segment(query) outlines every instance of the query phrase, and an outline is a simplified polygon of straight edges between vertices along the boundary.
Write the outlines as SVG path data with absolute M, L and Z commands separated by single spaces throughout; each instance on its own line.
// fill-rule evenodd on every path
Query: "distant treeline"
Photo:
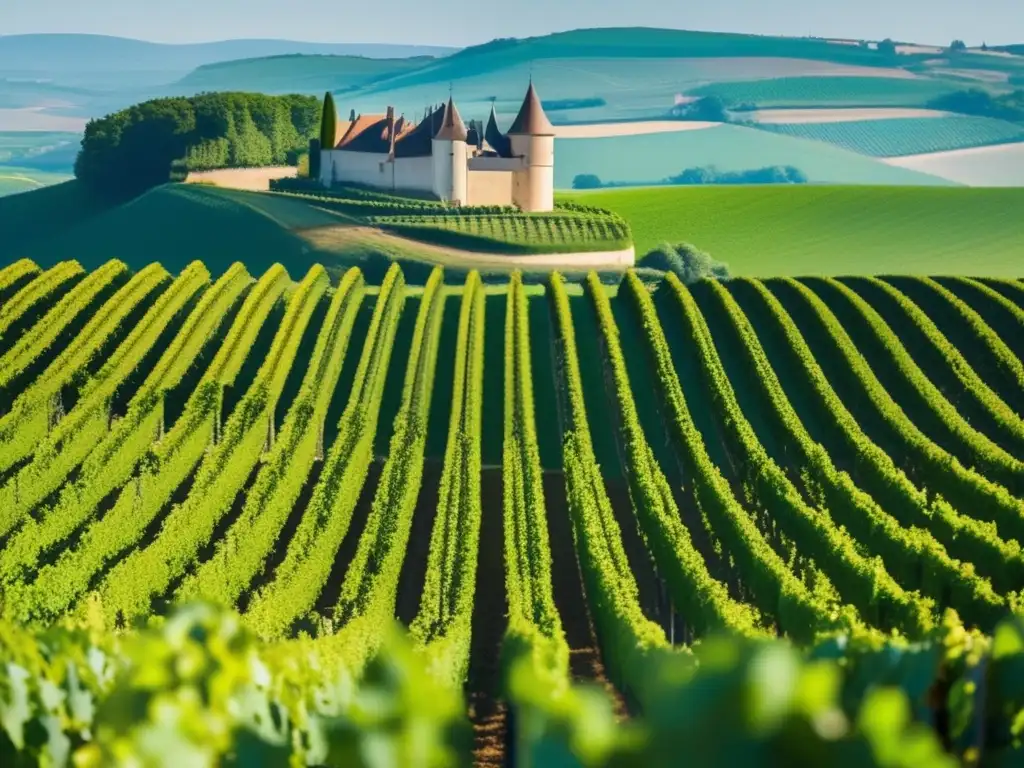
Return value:
M 253 167 L 294 163 L 319 128 L 320 102 L 313 96 L 272 96 L 242 93 L 208 93 L 190 97 L 179 97 L 150 100 L 88 123 L 75 166 L 76 177 L 98 190 L 117 196 L 132 196 L 170 180 L 180 180 L 188 171 L 235 167 Z
M 994 95 L 984 90 L 975 88 L 945 95 L 933 100 L 929 106 L 935 109 L 969 115 L 995 118 L 1015 122 L 1024 122 L 1024 89 L 1000 95 Z M 1014 82 L 1024 84 L 1024 80 L 1014 78 Z
M 658 181 L 642 182 L 603 182 L 598 176 L 591 174 L 581 174 L 574 177 L 573 189 L 592 189 L 637 186 L 734 184 L 803 184 L 808 183 L 807 175 L 794 166 L 771 166 L 758 169 L 739 171 L 721 171 L 713 166 L 687 168 L 679 174 Z

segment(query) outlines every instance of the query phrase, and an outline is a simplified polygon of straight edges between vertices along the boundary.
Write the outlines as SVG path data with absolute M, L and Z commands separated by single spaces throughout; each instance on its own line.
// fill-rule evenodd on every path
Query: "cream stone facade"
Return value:
M 338 123 L 334 148 L 321 149 L 321 184 L 327 187 L 338 184 L 359 184 L 392 191 L 425 192 L 456 205 L 514 205 L 525 211 L 537 212 L 553 210 L 554 146 L 555 133 L 531 81 L 519 113 L 507 133 L 500 132 L 493 108 L 486 127 L 477 123 L 465 125 L 451 97 L 445 105 L 429 110 L 418 124 L 396 116 L 390 106 L 384 115 L 354 115 Z

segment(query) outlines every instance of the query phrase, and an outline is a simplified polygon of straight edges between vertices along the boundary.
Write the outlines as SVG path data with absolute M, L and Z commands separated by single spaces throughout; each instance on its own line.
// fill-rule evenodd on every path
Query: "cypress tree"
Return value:
M 327 91 L 324 98 L 320 136 L 321 147 L 331 149 L 334 147 L 337 121 L 337 115 L 332 93 Z

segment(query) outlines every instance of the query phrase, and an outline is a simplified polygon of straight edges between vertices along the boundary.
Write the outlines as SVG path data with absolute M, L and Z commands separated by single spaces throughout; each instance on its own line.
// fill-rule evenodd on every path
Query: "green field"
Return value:
M 776 275 L 905 273 L 912 274 L 960 274 L 966 272 L 988 276 L 1017 276 L 1024 261 L 1024 219 L 1017 213 L 1024 208 L 1024 189 L 957 189 L 787 186 L 781 187 L 677 187 L 595 191 L 566 197 L 618 212 L 630 222 L 639 255 L 664 241 L 692 243 L 730 265 L 733 274 L 764 276 Z
M 354 269 L 332 278 L 323 266 L 212 269 L 185 256 L 179 268 L 111 261 L 85 273 L 69 254 L 51 270 L 26 261 L 0 266 L 0 422 L 0 735 L 8 764 L 389 767 L 699 766 L 703 768 L 958 768 L 1017 765 L 1024 753 L 1015 731 L 1024 714 L 1024 621 L 1019 606 L 1024 532 L 1023 286 L 1006 281 L 912 277 L 700 281 L 686 287 L 673 275 L 651 285 L 628 273 L 613 294 L 593 274 L 571 293 L 559 274 L 527 292 L 517 275 L 486 289 L 476 272 L 455 282 L 440 268 L 414 290 L 395 266 L 376 284 Z
M 862 154 L 877 157 L 890 157 L 928 153 L 1024 141 L 1024 126 L 997 119 L 969 116 L 954 116 L 934 118 L 907 118 L 811 124 L 761 124 L 759 128 L 784 135 L 828 143 Z
M 924 107 L 932 100 L 962 87 L 958 85 L 927 79 L 864 77 L 793 77 L 709 84 L 689 91 L 692 96 L 718 96 L 731 105 L 755 105 L 760 108 L 811 107 Z
M 570 190 L 575 176 L 581 174 L 596 174 L 605 183 L 653 184 L 691 167 L 715 166 L 721 171 L 741 171 L 773 166 L 794 166 L 804 173 L 811 183 L 893 185 L 950 185 L 954 184 L 938 177 L 889 166 L 882 162 L 841 148 L 742 126 L 726 125 L 711 128 L 654 134 L 585 139 L 561 139 L 556 141 L 555 189 Z

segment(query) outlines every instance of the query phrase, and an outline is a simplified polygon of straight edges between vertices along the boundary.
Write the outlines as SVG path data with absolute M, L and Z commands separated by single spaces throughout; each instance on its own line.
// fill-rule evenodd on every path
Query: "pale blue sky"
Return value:
M 877 39 L 884 37 L 930 43 L 947 43 L 956 36 L 972 44 L 1024 43 L 1024 0 L 709 0 L 700 4 L 679 0 L 370 0 L 80 0 L 0 0 L 0 34 L 39 32 L 82 32 L 117 35 L 164 42 L 192 42 L 245 37 L 282 38 L 329 42 L 373 42 L 431 44 L 463 46 L 502 36 L 520 37 L 585 26 L 650 26 L 772 34 L 836 36 Z

